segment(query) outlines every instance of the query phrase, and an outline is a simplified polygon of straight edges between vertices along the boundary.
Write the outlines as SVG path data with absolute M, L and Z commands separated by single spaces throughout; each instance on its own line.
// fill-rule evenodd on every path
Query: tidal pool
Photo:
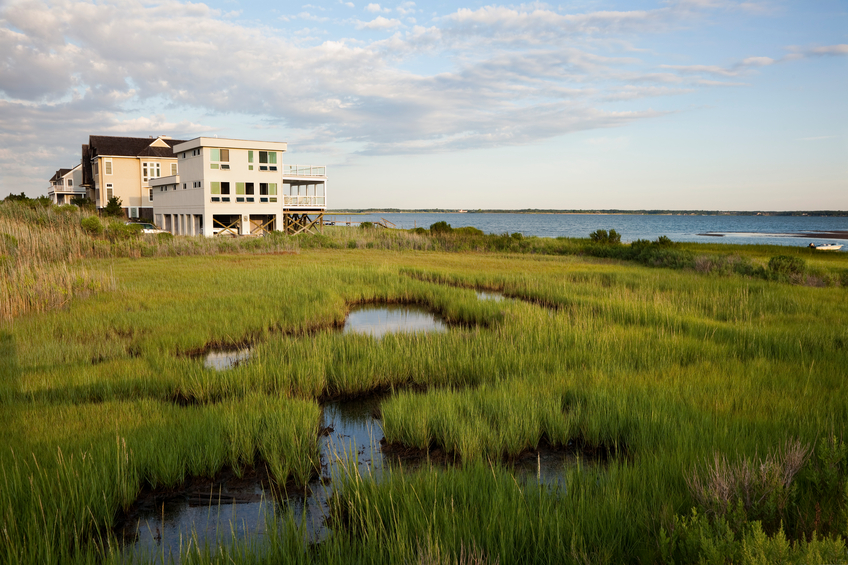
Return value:
M 245 348 L 241 349 L 221 350 L 212 350 L 204 357 L 204 367 L 214 369 L 219 371 L 231 369 L 245 362 L 250 358 L 251 352 L 251 348 Z
M 423 308 L 411 305 L 387 305 L 363 305 L 352 308 L 346 319 L 343 332 L 368 334 L 378 338 L 389 333 L 443 332 L 447 331 L 447 326 L 442 319 Z
M 501 293 L 494 292 L 488 291 L 477 291 L 476 294 L 478 300 L 486 300 L 498 302 L 505 300 L 506 297 Z
M 125 543 L 125 555 L 137 560 L 143 557 L 158 563 L 178 562 L 181 548 L 209 545 L 231 545 L 235 540 L 249 537 L 260 546 L 274 517 L 285 507 L 291 508 L 297 521 L 305 520 L 307 542 L 319 542 L 332 533 L 326 522 L 329 512 L 329 501 L 335 491 L 338 478 L 355 469 L 363 478 L 378 480 L 399 460 L 382 454 L 380 440 L 384 437 L 382 423 L 377 417 L 383 397 L 374 396 L 361 400 L 328 403 L 323 407 L 322 424 L 323 433 L 319 440 L 321 470 L 319 476 L 304 489 L 293 492 L 274 492 L 265 469 L 248 470 L 240 479 L 231 470 L 221 473 L 213 479 L 192 480 L 187 487 L 176 491 L 145 497 L 134 505 L 116 533 Z M 563 469 L 573 458 L 559 451 L 528 456 L 513 464 L 515 477 L 524 482 L 539 481 L 553 489 L 564 488 Z M 404 462 L 405 469 L 416 468 L 416 462 Z

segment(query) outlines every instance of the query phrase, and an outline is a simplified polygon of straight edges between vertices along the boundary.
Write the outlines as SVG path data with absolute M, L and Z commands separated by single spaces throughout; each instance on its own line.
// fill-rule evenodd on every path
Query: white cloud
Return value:
M 395 9 L 410 25 L 379 15 L 370 21 L 346 20 L 360 30 L 392 32 L 373 42 L 361 37 L 317 43 L 315 36 L 325 32 L 293 24 L 285 33 L 269 25 L 245 24 L 205 5 L 168 0 L 156 5 L 144 0 L 11 0 L 0 7 L 0 147 L 17 149 L 0 155 L 0 181 L 5 184 L 35 170 L 34 155 L 55 154 L 45 173 L 67 165 L 89 134 L 116 132 L 128 135 L 191 135 L 205 130 L 199 119 L 183 120 L 187 108 L 194 115 L 239 114 L 273 126 L 303 132 L 301 138 L 308 147 L 329 149 L 342 143 L 369 154 L 421 153 L 529 143 L 577 131 L 617 127 L 666 114 L 644 109 L 644 98 L 685 94 L 709 86 L 741 84 L 728 80 L 794 58 L 848 55 L 848 45 L 791 48 L 783 58 L 747 57 L 732 65 L 648 65 L 634 46 L 633 34 L 669 30 L 698 7 L 667 4 L 655 10 L 591 12 L 569 16 L 541 4 L 460 9 L 425 26 L 415 24 L 411 14 L 420 12 L 413 2 L 404 2 Z M 319 8 L 308 4 L 292 20 L 326 21 Z M 414 73 L 404 63 L 425 54 L 434 70 Z M 609 101 L 630 110 L 615 112 L 598 106 Z
M 373 20 L 366 22 L 359 21 L 356 25 L 356 29 L 383 30 L 391 29 L 403 25 L 398 19 L 389 19 L 382 16 L 378 16 Z
M 373 3 L 369 3 L 365 8 L 365 10 L 374 13 L 388 13 L 392 10 L 387 8 L 382 8 L 379 4 Z
M 415 2 L 409 1 L 402 2 L 396 9 L 400 15 L 410 15 L 415 13 L 418 11 L 415 6 L 416 6 Z

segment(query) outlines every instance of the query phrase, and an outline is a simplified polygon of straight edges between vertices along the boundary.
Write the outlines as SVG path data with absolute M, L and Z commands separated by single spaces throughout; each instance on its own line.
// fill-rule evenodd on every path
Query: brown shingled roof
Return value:
M 55 172 L 53 176 L 50 180 L 51 183 L 60 180 L 60 178 L 72 170 L 73 169 L 65 168 L 61 168 Z
M 175 144 L 184 143 L 184 141 L 165 138 L 161 139 L 171 148 L 157 147 L 150 147 L 157 138 L 145 138 L 98 136 L 89 136 L 90 158 L 101 156 L 126 156 L 175 157 L 172 149 Z

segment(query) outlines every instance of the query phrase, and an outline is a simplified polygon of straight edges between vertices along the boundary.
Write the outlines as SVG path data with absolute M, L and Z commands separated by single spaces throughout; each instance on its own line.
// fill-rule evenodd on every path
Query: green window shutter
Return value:
M 245 183 L 243 182 L 237 182 L 236 185 L 236 194 L 241 195 L 245 194 Z
M 220 182 L 214 181 L 212 182 L 211 183 L 211 193 L 214 194 L 220 194 Z
M 211 149 L 211 155 L 210 160 L 213 161 L 220 161 L 220 150 L 216 148 L 212 148 L 214 149 Z
M 277 153 L 275 152 L 269 152 L 268 156 L 269 158 L 269 164 L 276 164 L 277 162 Z
M 269 192 L 268 190 L 269 195 L 276 195 L 277 193 L 277 184 L 275 183 L 270 183 L 269 186 Z
M 254 156 L 254 152 L 253 150 L 249 150 L 248 153 L 248 163 L 253 163 Z

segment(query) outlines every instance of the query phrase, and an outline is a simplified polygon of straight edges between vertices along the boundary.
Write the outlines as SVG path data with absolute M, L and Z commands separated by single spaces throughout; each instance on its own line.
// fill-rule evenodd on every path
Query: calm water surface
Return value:
M 453 227 L 473 226 L 487 233 L 499 234 L 519 232 L 526 236 L 553 237 L 586 237 L 597 229 L 614 229 L 622 235 L 622 241 L 629 242 L 638 239 L 653 240 L 663 234 L 675 241 L 746 244 L 765 244 L 795 246 L 805 246 L 838 241 L 828 236 L 809 238 L 795 235 L 807 232 L 848 231 L 848 217 L 778 216 L 706 216 L 609 214 L 520 214 L 452 213 L 436 214 L 394 213 L 344 217 L 356 221 L 379 221 L 382 217 L 392 222 L 399 228 L 427 227 L 439 221 L 445 221 Z M 843 253 L 848 247 L 848 240 L 838 240 L 844 244 Z

